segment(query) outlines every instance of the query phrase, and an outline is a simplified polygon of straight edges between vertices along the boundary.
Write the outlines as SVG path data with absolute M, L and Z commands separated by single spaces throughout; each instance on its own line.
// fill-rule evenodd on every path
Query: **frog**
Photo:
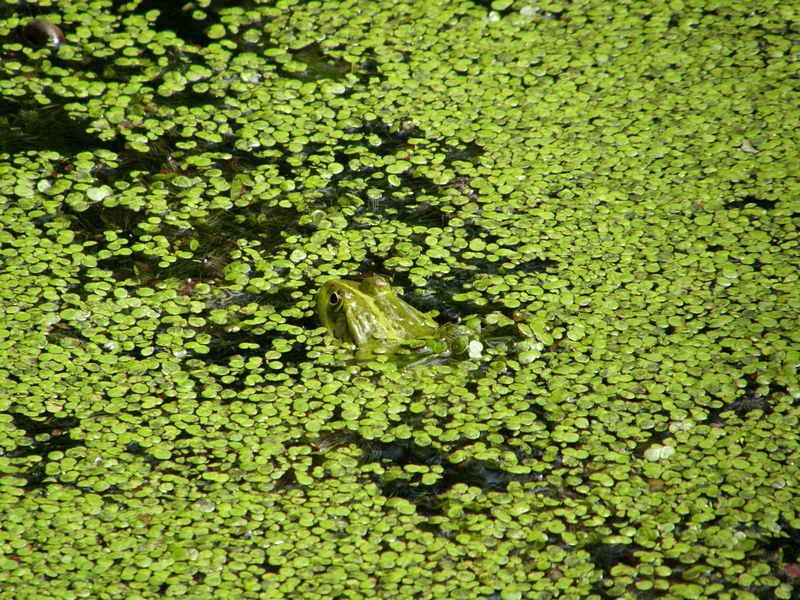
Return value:
M 317 296 L 316 311 L 321 324 L 332 336 L 340 341 L 356 346 L 356 359 L 372 358 L 377 355 L 402 355 L 402 362 L 429 362 L 432 356 L 441 358 L 460 357 L 479 358 L 484 348 L 484 341 L 493 344 L 512 339 L 517 334 L 507 335 L 508 326 L 515 326 L 514 321 L 496 313 L 485 319 L 472 315 L 457 322 L 439 326 L 432 316 L 416 309 L 394 293 L 389 282 L 381 276 L 366 277 L 361 283 L 346 279 L 330 280 L 323 284 Z
M 360 354 L 365 356 L 372 353 L 386 353 L 408 340 L 432 338 L 438 329 L 437 323 L 428 315 L 418 310 L 394 294 L 388 280 L 379 276 L 366 277 L 361 283 L 346 279 L 330 280 L 323 284 L 317 296 L 316 311 L 320 322 L 334 338 L 356 346 Z

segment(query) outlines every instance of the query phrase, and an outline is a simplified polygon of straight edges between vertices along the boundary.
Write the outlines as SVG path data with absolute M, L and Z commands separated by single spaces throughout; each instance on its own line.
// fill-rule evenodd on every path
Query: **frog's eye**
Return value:
M 342 299 L 339 293 L 333 291 L 329 298 L 329 306 L 335 309 L 341 306 Z

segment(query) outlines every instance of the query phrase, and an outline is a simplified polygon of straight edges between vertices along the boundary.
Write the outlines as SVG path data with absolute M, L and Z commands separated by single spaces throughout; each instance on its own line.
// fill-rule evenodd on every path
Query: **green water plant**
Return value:
M 789 2 L 415 1 L 41 1 L 0 3 L 0 454 L 0 598 L 263 598 L 578 599 L 797 599 L 800 579 L 800 265 L 798 11 Z M 318 323 L 315 297 L 326 282 L 356 280 L 355 272 L 386 274 L 391 294 L 420 312 L 418 326 L 398 327 L 399 301 L 381 309 L 374 289 L 355 304 L 377 313 L 370 357 L 360 359 L 357 341 L 339 341 Z M 59 47 L 31 48 L 20 32 L 35 17 L 57 23 L 67 38 Z M 491 331 L 516 327 L 514 339 L 494 345 Z M 464 331 L 464 351 L 442 333 L 449 327 Z

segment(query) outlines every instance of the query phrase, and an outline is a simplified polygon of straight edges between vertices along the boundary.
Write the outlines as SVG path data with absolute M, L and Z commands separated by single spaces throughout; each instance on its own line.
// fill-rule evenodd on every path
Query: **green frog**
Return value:
M 408 340 L 433 337 L 438 327 L 435 321 L 399 298 L 392 292 L 390 284 L 382 276 L 367 277 L 360 283 L 348 280 L 332 280 L 325 283 L 317 295 L 317 314 L 321 323 L 336 339 L 356 345 L 361 350 L 373 350 L 393 347 Z
M 349 280 L 330 280 L 323 285 L 317 296 L 316 309 L 320 322 L 334 338 L 357 346 L 356 359 L 362 359 L 381 355 L 400 353 L 409 357 L 412 362 L 418 359 L 423 360 L 432 355 L 480 357 L 484 346 L 480 339 L 487 333 L 483 326 L 486 320 L 476 317 L 468 317 L 457 323 L 438 326 L 431 316 L 421 312 L 395 295 L 388 281 L 379 275 L 364 279 L 360 284 Z M 513 327 L 514 335 L 495 335 L 494 340 L 514 338 L 519 331 L 514 321 L 498 314 L 488 316 L 491 324 L 490 331 L 496 334 L 504 328 Z

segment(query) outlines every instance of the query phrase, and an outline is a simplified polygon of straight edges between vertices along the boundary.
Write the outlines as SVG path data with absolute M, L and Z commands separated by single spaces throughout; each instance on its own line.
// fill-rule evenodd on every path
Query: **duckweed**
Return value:
M 214 3 L 76 2 L 52 0 L 30 9 L 7 3 L 0 11 L 0 343 L 6 357 L 0 370 L 0 587 L 8 598 L 120 597 L 489 598 L 794 598 L 800 573 L 798 422 L 800 335 L 797 32 L 800 15 L 788 4 L 437 2 Z M 386 275 L 410 303 L 446 324 L 471 315 L 490 324 L 519 323 L 523 341 L 492 344 L 459 360 L 404 367 L 384 357 L 359 363 L 315 321 L 313 300 L 323 280 Z M 31 47 L 22 33 L 33 17 L 57 23 L 65 39 L 57 47 Z

